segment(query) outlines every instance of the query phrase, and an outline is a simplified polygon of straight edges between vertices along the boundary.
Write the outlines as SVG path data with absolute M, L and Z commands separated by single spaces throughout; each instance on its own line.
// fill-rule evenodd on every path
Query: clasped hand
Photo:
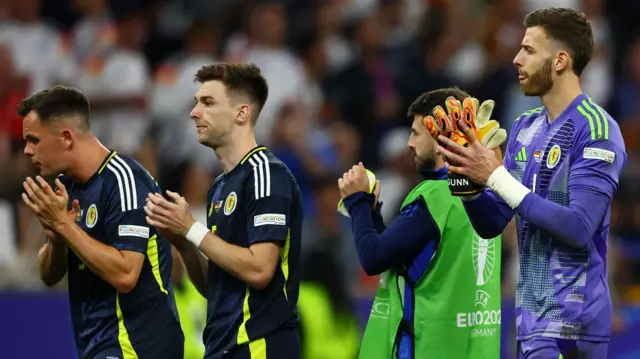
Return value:
M 54 192 L 50 185 L 40 176 L 37 176 L 35 181 L 29 176 L 23 184 L 25 191 L 22 195 L 23 202 L 34 212 L 49 236 L 51 236 L 53 230 L 66 221 L 75 217 L 75 213 L 79 210 L 79 204 L 75 203 L 71 212 L 67 210 L 69 197 L 65 187 L 59 179 L 54 180 L 58 189 Z
M 187 234 L 192 225 L 196 222 L 190 212 L 189 205 L 185 198 L 174 192 L 166 191 L 167 196 L 173 201 L 166 200 L 160 193 L 150 193 L 147 198 L 146 205 L 144 209 L 146 213 L 146 220 L 148 224 L 155 227 L 160 230 L 169 232 L 169 233 L 183 237 Z
M 465 123 L 463 119 L 458 120 L 458 126 L 469 140 L 469 146 L 465 147 L 454 141 L 442 135 L 438 135 L 438 151 L 444 156 L 446 166 L 450 172 L 462 175 L 470 179 L 471 181 L 480 185 L 486 185 L 489 177 L 493 173 L 495 169 L 501 166 L 499 150 L 491 150 L 484 147 L 477 139 L 472 129 Z

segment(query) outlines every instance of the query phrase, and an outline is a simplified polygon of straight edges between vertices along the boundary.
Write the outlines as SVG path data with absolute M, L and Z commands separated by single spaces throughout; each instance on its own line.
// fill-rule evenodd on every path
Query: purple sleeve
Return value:
M 514 215 L 513 211 L 508 204 L 492 191 L 487 189 L 474 200 L 467 200 L 463 201 L 464 207 L 475 230 L 482 238 L 493 238 L 501 234 Z
M 429 242 L 439 240 L 440 233 L 423 200 L 419 200 L 406 206 L 395 220 L 379 235 L 374 227 L 371 208 L 374 200 L 373 196 L 363 193 L 357 193 L 345 198 L 345 203 L 352 219 L 352 230 L 354 237 L 357 254 L 362 267 L 368 275 L 375 275 L 396 266 L 402 265 L 415 257 Z
M 501 198 L 491 190 L 487 189 L 473 200 L 467 200 L 463 201 L 464 207 L 475 230 L 483 238 L 493 238 L 501 234 L 514 215 L 514 213 L 510 206 Z M 508 145 L 503 160 L 503 165 L 508 171 L 512 171 L 514 164 L 514 157 L 509 149 Z
M 619 177 L 626 160 L 626 153 L 612 141 L 597 140 L 589 142 L 576 153 L 577 157 L 571 165 L 568 184 L 569 203 L 568 207 L 547 200 L 534 193 L 529 193 L 515 210 L 525 220 L 551 233 L 556 238 L 571 246 L 578 247 L 585 247 L 593 237 L 611 203 L 613 197 L 617 190 Z

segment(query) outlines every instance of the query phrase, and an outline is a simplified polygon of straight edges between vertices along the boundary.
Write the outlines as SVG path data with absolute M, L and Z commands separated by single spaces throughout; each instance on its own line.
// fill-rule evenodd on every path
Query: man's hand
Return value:
M 165 231 L 184 238 L 193 224 L 196 222 L 190 212 L 189 205 L 184 198 L 177 193 L 166 190 L 167 196 L 174 202 L 170 202 L 158 193 L 148 194 L 145 210 L 147 215 L 146 219 L 147 223 L 162 231 Z M 170 234 L 168 239 L 172 237 Z
M 497 157 L 495 151 L 485 148 L 476 138 L 474 131 L 468 127 L 462 119 L 458 121 L 458 127 L 469 140 L 469 146 L 465 147 L 457 143 L 442 135 L 438 136 L 438 150 L 442 153 L 446 160 L 446 165 L 449 171 L 466 177 L 475 183 L 481 185 L 486 186 L 489 176 L 501 165 L 501 161 Z
M 58 190 L 56 194 L 46 181 L 41 176 L 36 176 L 37 183 L 29 176 L 23 184 L 26 193 L 22 193 L 22 199 L 29 208 L 33 210 L 41 223 L 45 229 L 54 229 L 64 222 L 68 222 L 70 218 L 67 209 L 68 201 L 69 197 L 63 184 L 56 178 L 56 183 Z
M 63 241 L 54 230 L 48 227 L 41 223 L 43 227 L 45 236 L 49 239 L 52 243 L 57 244 Z M 72 202 L 72 206 L 71 210 L 67 213 L 69 218 L 73 221 L 75 221 L 78 213 L 80 212 L 80 205 L 77 199 Z M 56 192 L 58 195 L 60 192 L 60 188 Z
M 338 184 L 341 196 L 343 199 L 354 193 L 361 192 L 369 193 L 370 186 L 368 177 L 365 168 L 361 161 L 358 165 L 354 165 L 348 172 L 344 173 L 343 177 L 338 180 Z

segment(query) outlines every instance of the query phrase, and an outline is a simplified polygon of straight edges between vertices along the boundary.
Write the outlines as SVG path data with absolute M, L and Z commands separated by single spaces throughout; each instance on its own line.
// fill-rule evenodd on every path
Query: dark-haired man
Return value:
M 202 67 L 195 76 L 200 85 L 191 114 L 200 142 L 214 150 L 225 172 L 215 180 L 208 194 L 207 225 L 197 222 L 190 213 L 188 203 L 178 193 L 166 191 L 170 201 L 157 194 L 149 196 L 146 208 L 148 223 L 166 232 L 180 254 L 192 281 L 200 293 L 208 299 L 207 321 L 203 336 L 206 359 L 231 358 L 259 358 L 300 359 L 301 351 L 296 308 L 299 288 L 299 263 L 302 222 L 302 204 L 299 188 L 287 167 L 264 147 L 256 145 L 254 126 L 268 95 L 267 84 L 258 67 L 252 64 L 234 64 L 219 63 Z
M 43 176 L 58 175 L 55 192 L 40 175 L 36 179 L 26 178 L 22 199 L 36 214 L 45 229 L 47 239 L 38 254 L 38 262 L 42 281 L 48 286 L 55 285 L 68 273 L 70 307 L 78 355 L 81 359 L 153 359 L 158 358 L 181 359 L 183 355 L 184 337 L 180 327 L 171 281 L 172 261 L 170 243 L 146 223 L 143 208 L 146 195 L 160 190 L 154 180 L 140 164 L 105 148 L 90 131 L 90 107 L 87 98 L 80 92 L 72 88 L 57 86 L 37 92 L 20 103 L 18 113 L 23 119 L 23 135 L 26 141 L 24 152 L 39 169 Z
M 493 359 L 500 356 L 500 262 L 501 235 L 480 238 L 467 218 L 461 199 L 450 194 L 444 162 L 436 149 L 436 143 L 426 125 L 426 120 L 437 108 L 441 108 L 452 101 L 463 101 L 470 96 L 455 87 L 428 92 L 418 97 L 408 110 L 413 119 L 408 145 L 424 180 L 413 189 L 403 202 L 399 215 L 386 227 L 382 219 L 376 199 L 381 187 L 378 181 L 373 195 L 368 193 L 369 183 L 362 164 L 355 166 L 338 181 L 339 189 L 350 214 L 354 239 L 360 263 L 368 275 L 382 274 L 359 354 L 360 359 L 411 359 L 428 357 Z M 478 118 L 489 119 L 492 106 L 489 102 L 483 113 L 477 110 Z
M 528 96 L 540 96 L 544 106 L 522 114 L 514 124 L 507 147 L 503 165 L 475 140 L 467 149 L 440 135 L 441 150 L 448 160 L 448 169 L 490 189 L 465 201 L 467 212 L 480 236 L 491 236 L 501 232 L 515 214 L 518 229 L 520 252 L 520 270 L 516 297 L 518 352 L 519 358 L 606 358 L 611 331 L 612 307 L 607 279 L 606 246 L 609 228 L 609 211 L 627 155 L 619 126 L 604 110 L 580 90 L 579 77 L 587 65 L 593 52 L 594 42 L 591 25 L 584 15 L 577 10 L 561 8 L 545 8 L 529 13 L 523 22 L 527 28 L 520 51 L 514 59 L 523 93 Z M 460 124 L 469 137 L 473 135 L 465 125 Z

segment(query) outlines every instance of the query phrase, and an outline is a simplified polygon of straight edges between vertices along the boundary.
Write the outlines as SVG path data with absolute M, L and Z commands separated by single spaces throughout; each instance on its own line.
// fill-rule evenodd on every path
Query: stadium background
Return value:
M 497 101 L 494 115 L 506 129 L 520 113 L 540 105 L 538 99 L 522 97 L 511 62 L 523 34 L 522 19 L 529 10 L 550 5 L 580 8 L 593 21 L 597 50 L 583 77 L 583 89 L 621 124 L 630 156 L 621 187 L 613 206 L 609 244 L 609 276 L 615 303 L 614 333 L 609 358 L 640 358 L 640 203 L 638 199 L 638 139 L 640 117 L 640 2 L 621 0 L 463 0 L 441 1 L 411 0 L 309 0 L 272 1 L 218 0 L 0 0 L 0 247 L 0 347 L 5 358 L 75 358 L 64 286 L 45 290 L 38 280 L 35 256 L 43 236 L 36 220 L 19 199 L 22 179 L 33 172 L 22 151 L 21 122 L 14 110 L 21 98 L 35 90 L 57 83 L 77 86 L 92 99 L 94 132 L 110 147 L 139 159 L 165 188 L 179 190 L 202 217 L 207 187 L 220 169 L 213 153 L 197 143 L 188 114 L 196 87 L 191 78 L 198 66 L 218 60 L 255 62 L 261 67 L 270 87 L 270 96 L 258 122 L 257 137 L 289 165 L 299 182 L 305 200 L 304 273 L 306 289 L 301 299 L 312 309 L 304 328 L 325 350 L 333 348 L 334 355 L 320 352 L 306 359 L 349 359 L 349 335 L 357 338 L 359 327 L 349 327 L 350 319 L 366 321 L 377 279 L 363 276 L 357 263 L 348 224 L 334 211 L 338 196 L 336 178 L 359 158 L 382 179 L 385 220 L 391 220 L 402 199 L 418 178 L 405 146 L 410 122 L 404 114 L 409 103 L 423 91 L 456 85 L 481 98 Z M 515 238 L 510 230 L 505 234 L 503 250 L 503 358 L 511 358 L 514 350 L 513 296 L 517 271 Z M 202 318 L 202 301 L 188 295 L 181 315 L 197 326 Z M 176 270 L 175 283 L 182 283 L 180 270 Z M 196 329 L 188 346 L 198 341 Z M 317 303 L 328 305 L 323 313 Z

